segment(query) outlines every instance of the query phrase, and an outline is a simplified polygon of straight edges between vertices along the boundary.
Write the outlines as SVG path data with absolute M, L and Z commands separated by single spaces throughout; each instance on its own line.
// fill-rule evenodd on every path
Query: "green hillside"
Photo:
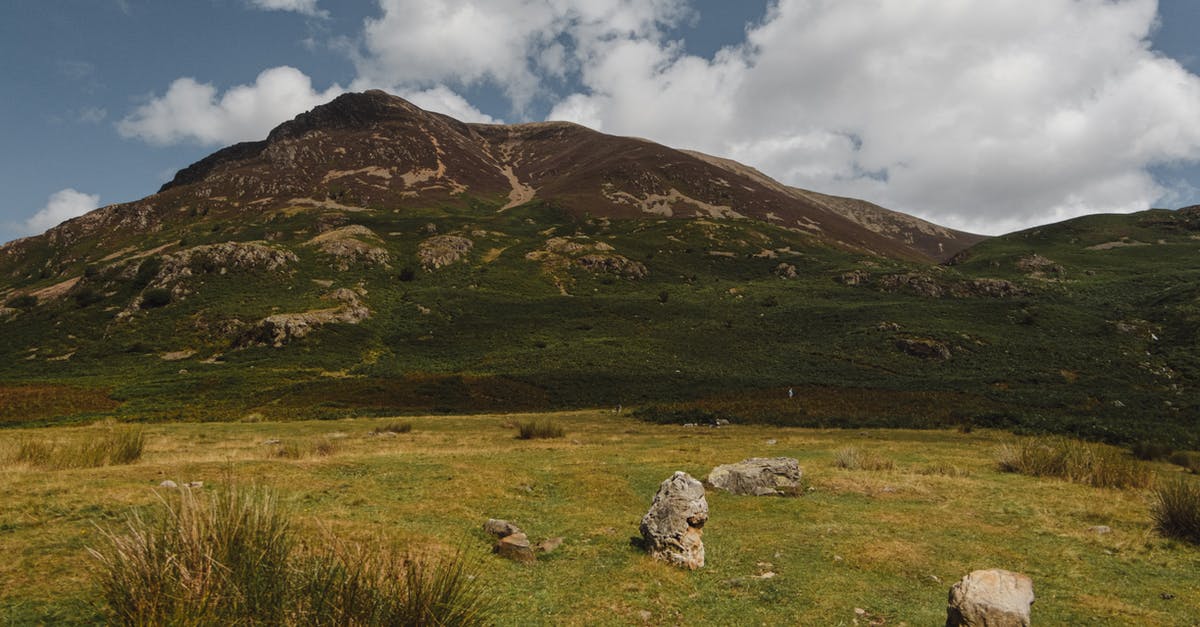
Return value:
M 198 213 L 133 242 L 98 241 L 68 257 L 46 245 L 0 267 L 7 281 L 0 347 L 6 425 L 59 422 L 113 415 L 126 419 L 234 420 L 256 415 L 273 418 L 639 406 L 650 419 L 692 421 L 720 415 L 736 420 L 819 426 L 944 426 L 957 424 L 1068 432 L 1113 441 L 1168 438 L 1196 443 L 1198 404 L 1188 385 L 1200 372 L 1196 317 L 1200 307 L 1200 213 L 1155 211 L 1127 216 L 1095 216 L 985 241 L 945 267 L 895 261 L 834 247 L 805 232 L 751 219 L 614 219 L 581 217 L 538 202 L 498 212 L 500 199 L 485 198 L 455 206 L 417 210 L 293 207 L 236 217 Z

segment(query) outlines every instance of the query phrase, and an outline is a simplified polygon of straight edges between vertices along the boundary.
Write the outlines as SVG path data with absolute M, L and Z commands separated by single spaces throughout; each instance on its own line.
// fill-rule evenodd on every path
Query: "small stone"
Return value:
M 767 571 L 754 576 L 757 579 L 762 579 L 762 580 L 774 578 L 776 575 L 776 573 L 772 571 Z
M 1106 525 L 1098 525 L 1089 528 L 1089 530 L 1097 534 L 1102 535 L 1111 533 L 1112 529 Z
M 833 561 L 838 562 L 844 561 L 844 558 L 839 555 L 834 555 L 833 560 Z
M 187 483 L 183 486 L 190 489 L 197 489 L 202 488 L 204 484 L 203 481 L 192 481 Z
M 501 538 L 493 548 L 493 552 L 503 557 L 522 563 L 532 563 L 536 561 L 536 556 L 531 547 L 526 534 L 522 533 L 514 533 L 514 534 Z
M 1160 598 L 1163 600 L 1171 600 L 1175 598 L 1175 595 L 1171 593 L 1167 592 L 1164 592 L 1160 594 Z
M 281 439 L 267 439 L 262 442 L 262 445 L 267 446 L 273 445 L 277 445 L 281 443 Z
M 490 518 L 484 523 L 483 528 L 486 532 L 498 538 L 503 538 L 510 535 L 523 533 L 521 529 L 515 525 L 505 520 Z
M 778 440 L 774 439 L 767 439 L 765 443 L 770 446 L 776 445 Z
M 558 548 L 563 544 L 564 540 L 562 537 L 555 537 L 544 540 L 536 545 L 537 552 L 548 553 L 552 552 Z
M 178 484 L 173 481 L 168 479 L 161 482 L 159 485 L 160 488 L 171 489 L 178 489 Z
M 639 610 L 638 615 L 639 619 L 644 622 L 648 622 L 652 619 L 653 615 L 650 611 L 646 610 Z
M 858 616 L 863 616 L 867 613 L 865 609 L 861 608 L 854 608 L 854 613 Z

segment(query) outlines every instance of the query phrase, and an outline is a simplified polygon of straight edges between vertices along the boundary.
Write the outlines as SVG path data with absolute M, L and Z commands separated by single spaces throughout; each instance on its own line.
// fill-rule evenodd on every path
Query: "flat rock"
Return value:
M 515 525 L 505 520 L 499 519 L 488 519 L 483 526 L 484 531 L 498 538 L 503 538 L 515 534 L 523 533 L 521 529 Z
M 795 493 L 799 489 L 802 472 L 796 459 L 784 457 L 774 458 L 750 458 L 737 463 L 717 466 L 709 473 L 708 483 L 714 487 L 733 494 L 761 496 L 780 495 L 786 493 Z
M 555 537 L 544 540 L 536 545 L 536 550 L 540 552 L 547 553 L 553 552 L 563 544 L 564 540 L 562 537 Z
M 493 548 L 493 552 L 503 557 L 522 563 L 532 563 L 536 561 L 536 556 L 525 533 L 515 533 L 500 539 Z
M 949 591 L 946 627 L 1029 627 L 1031 607 L 1035 600 L 1032 581 L 1027 575 L 999 569 L 973 571 L 953 586 Z

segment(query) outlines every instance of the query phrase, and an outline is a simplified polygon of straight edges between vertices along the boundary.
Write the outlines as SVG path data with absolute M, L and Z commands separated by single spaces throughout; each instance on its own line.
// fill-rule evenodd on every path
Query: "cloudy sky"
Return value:
M 867 199 L 944 224 L 984 233 L 999 233 L 1094 212 L 1123 212 L 1200 203 L 1200 8 L 1196 0 L 529 0 L 5 0 L 0 8 L 0 241 L 31 234 L 100 205 L 133 200 L 152 193 L 178 169 L 231 142 L 260 139 L 275 125 L 345 91 L 379 87 L 467 121 L 572 120 L 615 134 L 633 135 L 740 160 L 792 185 Z

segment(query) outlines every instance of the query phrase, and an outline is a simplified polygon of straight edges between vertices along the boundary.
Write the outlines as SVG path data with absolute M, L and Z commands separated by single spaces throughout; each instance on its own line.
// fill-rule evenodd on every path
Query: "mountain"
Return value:
M 119 418 L 219 420 L 457 411 L 499 411 L 590 406 L 638 406 L 649 419 L 695 421 L 715 418 L 819 426 L 986 426 L 1071 433 L 1115 441 L 1158 438 L 1197 443 L 1200 403 L 1189 385 L 1200 373 L 1197 344 L 1200 223 L 1195 209 L 1093 217 L 991 239 L 960 233 L 867 203 L 785 186 L 732 161 L 558 122 L 509 126 L 465 124 L 379 92 L 345 95 L 275 128 L 265 140 L 229 146 L 183 170 L 157 193 L 138 201 L 103 208 L 0 249 L 0 425 Z
M 769 222 L 851 250 L 900 259 L 943 260 L 983 238 L 940 227 L 858 200 L 828 196 L 784 186 L 746 166 L 698 153 L 680 151 L 640 139 L 605 135 L 575 124 L 555 122 L 513 125 L 465 124 L 443 115 L 424 111 L 404 100 L 379 91 L 343 95 L 274 129 L 265 140 L 230 146 L 178 172 L 157 194 L 137 202 L 107 207 L 49 230 L 45 236 L 11 243 L 0 250 L 0 264 L 11 264 L 43 239 L 60 254 L 77 241 L 99 237 L 109 242 L 178 225 L 180 210 L 247 219 L 286 207 L 339 208 L 416 208 L 437 204 L 496 204 L 499 212 L 536 199 L 575 214 L 618 219 L 651 216 L 711 219 L 750 218 Z

